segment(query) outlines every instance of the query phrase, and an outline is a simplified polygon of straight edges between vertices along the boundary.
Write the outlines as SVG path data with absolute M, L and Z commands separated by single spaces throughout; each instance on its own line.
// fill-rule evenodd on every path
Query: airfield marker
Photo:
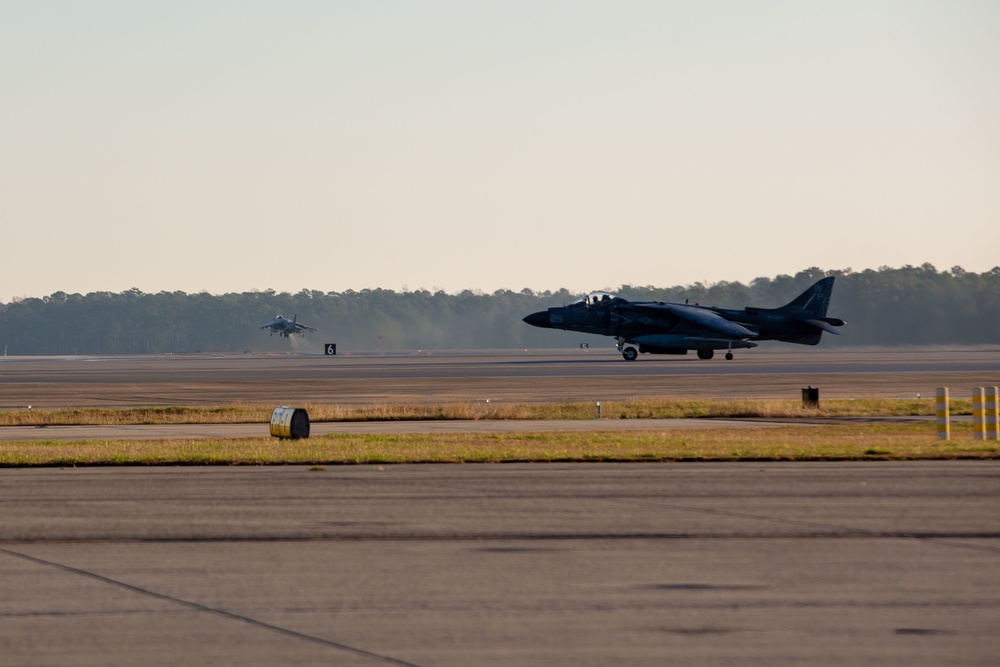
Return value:
M 1000 423 L 1000 397 L 997 386 L 986 387 L 986 438 L 989 440 L 995 440 L 1000 439 L 1000 432 L 998 432 L 998 423 Z
M 940 440 L 950 440 L 949 392 L 947 387 L 938 387 L 936 391 L 936 408 L 937 438 Z
M 973 428 L 973 438 L 979 440 L 986 440 L 984 397 L 984 391 L 983 387 L 973 388 L 972 406 Z

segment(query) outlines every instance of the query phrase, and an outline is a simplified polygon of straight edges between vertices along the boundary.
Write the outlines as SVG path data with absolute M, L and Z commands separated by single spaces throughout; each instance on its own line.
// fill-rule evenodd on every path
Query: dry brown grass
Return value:
M 934 423 L 770 427 L 766 428 L 612 432 L 406 435 L 340 434 L 293 441 L 270 438 L 204 440 L 83 441 L 11 442 L 0 443 L 0 466 L 155 465 L 368 464 L 391 463 L 545 462 L 652 461 L 822 460 L 1000 459 L 1000 442 L 972 440 L 970 424 L 955 424 L 951 441 L 937 441 Z
M 665 398 L 622 402 L 604 402 L 601 407 L 602 417 L 622 419 L 665 418 L 787 418 L 829 416 L 890 416 L 934 414 L 934 399 L 882 399 L 824 400 L 819 410 L 803 408 L 801 402 L 789 400 L 685 400 Z M 597 405 L 592 402 L 557 403 L 536 403 L 467 402 L 433 405 L 384 403 L 361 406 L 348 406 L 309 404 L 295 406 L 305 408 L 313 422 L 430 420 L 516 420 L 591 419 L 597 415 Z M 129 408 L 19 409 L 0 411 L 0 426 L 176 424 L 239 423 L 267 423 L 274 405 L 237 403 L 202 407 L 161 406 Z M 952 414 L 969 414 L 969 401 L 952 401 Z

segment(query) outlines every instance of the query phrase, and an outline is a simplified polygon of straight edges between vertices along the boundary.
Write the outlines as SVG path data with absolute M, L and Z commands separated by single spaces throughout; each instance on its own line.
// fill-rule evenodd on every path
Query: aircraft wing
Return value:
M 315 332 L 317 330 L 311 327 L 296 322 L 295 325 L 295 329 L 300 331 L 303 330 Z
M 642 309 L 665 312 L 697 324 L 717 332 L 736 338 L 743 339 L 755 336 L 752 331 L 734 322 L 727 320 L 711 310 L 682 304 L 664 303 L 660 304 L 632 304 Z

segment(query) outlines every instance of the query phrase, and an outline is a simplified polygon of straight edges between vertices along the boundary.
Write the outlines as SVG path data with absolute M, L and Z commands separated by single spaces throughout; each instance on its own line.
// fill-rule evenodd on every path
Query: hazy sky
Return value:
M 663 286 L 773 276 L 810 267 L 862 269 L 925 263 L 982 272 L 1000 264 L 1000 3 L 994 0 L 724 1 L 519 1 L 90 1 L 0 0 L 0 301 L 64 291 L 202 291 L 395 289 L 613 289 L 623 284 Z

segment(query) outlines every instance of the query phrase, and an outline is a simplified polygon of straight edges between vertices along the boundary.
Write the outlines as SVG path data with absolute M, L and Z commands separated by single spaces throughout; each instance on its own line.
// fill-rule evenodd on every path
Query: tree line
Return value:
M 0 347 L 6 355 L 111 355 L 300 350 L 321 351 L 324 343 L 337 343 L 339 352 L 366 351 L 575 347 L 585 342 L 593 347 L 614 345 L 614 339 L 533 328 L 520 321 L 528 313 L 568 303 L 580 295 L 566 291 L 499 290 L 489 294 L 468 290 L 458 293 L 373 289 L 326 292 L 304 289 L 294 294 L 271 290 L 221 294 L 172 292 L 146 293 L 133 289 L 121 293 L 97 292 L 84 295 L 59 292 L 40 298 L 24 298 L 0 305 Z M 1000 343 L 1000 267 L 978 274 L 955 267 L 944 272 L 926 264 L 864 271 L 807 269 L 796 274 L 757 278 L 747 284 L 735 282 L 702 283 L 664 288 L 628 285 L 608 290 L 630 300 L 688 301 L 704 305 L 776 307 L 785 304 L 826 274 L 837 276 L 829 314 L 847 320 L 842 336 L 824 336 L 824 346 L 953 344 L 976 345 Z M 319 329 L 305 338 L 284 339 L 260 329 L 279 313 Z

